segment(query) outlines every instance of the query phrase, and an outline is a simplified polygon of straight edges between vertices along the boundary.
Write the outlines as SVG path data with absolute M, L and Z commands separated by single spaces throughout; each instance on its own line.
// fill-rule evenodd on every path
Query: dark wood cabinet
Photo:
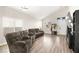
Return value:
M 52 35 L 57 35 L 57 31 L 52 31 Z

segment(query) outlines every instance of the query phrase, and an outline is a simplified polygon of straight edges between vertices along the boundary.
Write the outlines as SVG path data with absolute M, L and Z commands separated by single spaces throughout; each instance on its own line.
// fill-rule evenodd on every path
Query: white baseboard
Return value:
M 1 43 L 0 46 L 8 45 L 7 44 L 7 43 Z
M 57 35 L 67 35 L 64 33 L 60 34 L 59 32 Z

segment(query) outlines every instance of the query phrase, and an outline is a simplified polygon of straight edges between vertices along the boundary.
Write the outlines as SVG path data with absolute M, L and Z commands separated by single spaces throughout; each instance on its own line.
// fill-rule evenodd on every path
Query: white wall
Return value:
M 40 20 L 28 19 L 30 20 L 24 20 L 24 27 L 25 29 L 34 28 L 41 28 L 42 26 L 42 21 Z
M 5 36 L 4 38 L 3 31 L 2 23 L 2 19 L 4 8 L 2 7 L 0 7 L 0 45 L 4 44 L 5 42 L 6 44 Z
M 3 33 L 2 22 L 2 16 L 0 14 L 0 42 L 2 45 L 3 41 L 5 41 L 3 38 Z
M 49 22 L 53 23 L 57 23 L 57 18 L 59 17 L 63 17 L 67 16 L 69 9 L 69 7 L 65 7 L 67 6 L 63 7 L 62 7 L 57 11 L 53 13 L 52 13 L 41 21 L 44 23 L 42 23 L 44 32 L 50 34 L 51 32 L 49 27 L 49 30 L 46 26 L 47 23 Z M 64 23 L 63 26 L 65 26 Z
M 58 26 L 57 31 L 58 33 L 56 34 L 61 35 L 66 35 L 67 31 L 67 24 L 66 19 L 62 19 L 62 18 L 58 20 L 57 23 Z

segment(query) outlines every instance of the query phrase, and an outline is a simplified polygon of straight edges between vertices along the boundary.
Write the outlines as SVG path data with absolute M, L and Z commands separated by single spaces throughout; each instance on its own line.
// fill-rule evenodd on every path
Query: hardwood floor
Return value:
M 37 38 L 32 47 L 30 52 L 33 53 L 72 53 L 72 49 L 71 51 L 68 47 L 68 44 L 66 40 L 66 37 L 64 36 L 59 36 L 49 35 L 45 35 L 39 38 Z M 3 45 L 5 46 L 0 46 L 0 53 L 9 53 L 9 50 L 7 45 Z
M 37 39 L 37 41 L 35 41 L 34 45 L 33 43 L 33 47 L 32 47 L 30 52 L 33 53 L 71 53 L 73 51 L 68 48 L 68 44 L 66 40 L 66 36 L 62 35 L 62 36 L 48 35 L 47 34 L 45 35 L 44 36 Z

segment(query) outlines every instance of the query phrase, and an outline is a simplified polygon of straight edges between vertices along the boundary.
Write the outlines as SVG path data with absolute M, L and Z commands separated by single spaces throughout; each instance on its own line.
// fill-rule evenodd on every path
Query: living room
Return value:
M 73 27 L 72 23 L 67 23 L 69 22 L 67 21 L 71 22 L 71 21 L 73 18 L 73 12 L 78 9 L 79 9 L 79 7 L 69 6 L 26 6 L 22 7 L 12 6 L 1 6 L 0 9 L 0 52 L 5 53 L 72 53 L 73 51 L 74 50 L 70 49 L 68 43 L 69 45 L 69 40 L 67 39 L 70 39 L 66 37 L 67 33 L 67 26 L 68 26 L 72 25 Z

